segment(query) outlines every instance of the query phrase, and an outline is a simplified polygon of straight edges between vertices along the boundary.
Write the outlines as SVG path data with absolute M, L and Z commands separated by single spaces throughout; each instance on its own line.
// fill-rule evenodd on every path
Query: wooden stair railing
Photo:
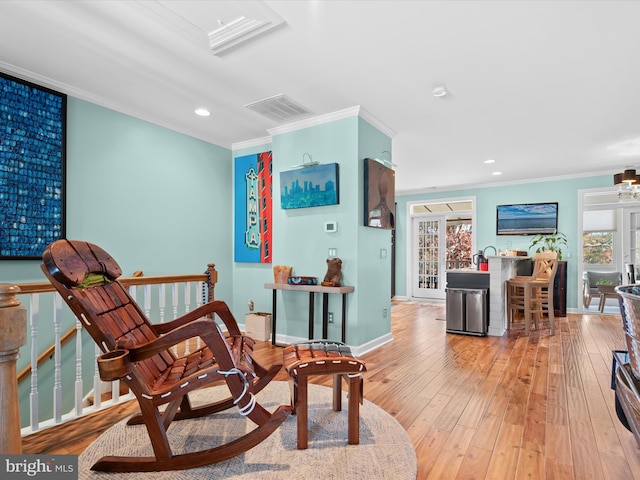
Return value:
M 54 354 L 55 350 L 55 344 L 52 344 L 40 354 L 37 359 L 37 366 L 38 368 L 46 361 L 52 358 Z M 31 364 L 27 364 L 17 375 L 17 380 L 18 384 L 19 384 L 30 376 L 31 372 Z M 67 342 L 75 337 L 76 333 L 76 328 L 72 327 L 66 332 L 61 336 L 60 343 L 63 347 Z
M 142 272 L 136 271 L 132 277 L 123 277 L 118 280 L 126 287 L 133 286 L 176 283 L 193 282 L 203 282 L 207 284 L 207 297 L 209 302 L 215 299 L 214 292 L 218 278 L 218 274 L 214 263 L 208 264 L 206 273 L 200 274 L 184 274 L 161 276 L 144 276 Z M 19 295 L 25 295 L 37 293 L 42 293 L 55 292 L 53 285 L 49 282 L 30 282 L 26 283 L 15 284 L 20 288 Z M 37 357 L 37 368 L 54 355 L 55 344 L 51 344 Z M 62 347 L 76 336 L 77 329 L 72 327 L 60 337 L 60 343 Z M 31 372 L 31 363 L 22 369 L 17 375 L 17 382 L 20 383 L 30 376 Z

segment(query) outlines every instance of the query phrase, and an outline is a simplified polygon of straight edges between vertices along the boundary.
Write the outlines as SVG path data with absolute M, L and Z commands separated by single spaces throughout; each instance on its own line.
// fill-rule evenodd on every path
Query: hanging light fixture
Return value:
M 618 196 L 621 199 L 638 199 L 640 196 L 640 176 L 636 174 L 636 170 L 629 168 L 624 170 L 624 172 L 614 174 L 614 185 L 619 187 Z
M 634 169 L 626 169 L 623 174 L 623 178 L 622 181 L 626 183 L 632 184 L 636 183 L 636 170 Z

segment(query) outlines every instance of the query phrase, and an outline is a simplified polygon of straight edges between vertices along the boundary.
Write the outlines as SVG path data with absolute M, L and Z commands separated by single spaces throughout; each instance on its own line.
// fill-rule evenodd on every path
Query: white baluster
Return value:
M 160 323 L 164 323 L 165 312 L 166 300 L 166 284 L 160 284 L 159 287 L 159 305 Z
M 39 428 L 39 420 L 38 418 L 39 406 L 37 376 L 37 360 L 38 354 L 37 343 L 39 316 L 39 294 L 35 293 L 30 295 L 30 319 L 31 341 L 31 378 L 30 401 L 30 422 L 32 431 L 37 431 Z
M 53 305 L 54 311 L 53 315 L 54 329 L 54 371 L 53 394 L 53 413 L 54 423 L 57 424 L 61 423 L 62 415 L 62 393 L 61 370 L 61 344 L 60 340 L 61 332 L 61 313 L 62 305 L 60 295 L 53 294 Z
M 119 380 L 116 380 L 112 381 L 112 398 L 116 398 L 113 396 L 117 394 L 118 400 L 114 400 L 114 403 L 118 403 L 116 402 L 119 401 Z M 129 289 L 129 294 L 133 300 L 133 301 L 137 303 L 136 296 L 137 298 L 137 289 L 135 285 L 130 285 L 128 291 Z M 117 392 L 113 391 L 116 386 L 117 388 Z
M 206 282 L 196 282 L 195 286 L 196 291 L 195 295 L 196 305 L 196 309 L 202 305 L 203 305 L 203 297 L 206 291 Z M 199 349 L 202 347 L 201 338 L 197 336 L 196 341 L 196 348 Z M 198 295 L 198 287 L 200 287 L 201 295 Z
M 113 404 L 115 404 L 119 403 L 120 399 L 120 381 L 121 380 L 117 379 L 112 381 L 111 386 L 111 392 Z
M 129 288 L 129 294 L 134 301 L 136 301 L 136 294 L 137 290 L 135 285 L 130 285 Z
M 200 287 L 200 291 L 201 293 L 199 296 L 196 292 L 196 309 L 204 304 L 204 297 L 206 294 L 206 283 L 204 282 L 198 282 L 196 285 Z
M 185 308 L 185 313 L 187 313 L 190 311 L 191 293 L 191 282 L 185 282 L 184 288 L 185 300 L 184 298 Z
M 177 283 L 173 283 L 172 286 L 172 297 L 173 319 L 177 319 L 178 315 L 178 290 L 179 284 Z
M 144 308 L 145 314 L 149 319 L 150 317 L 151 303 L 151 285 L 147 284 L 148 285 L 144 285 Z
M 94 363 L 95 367 L 94 370 L 93 387 L 94 397 L 94 401 L 95 409 L 98 410 L 101 408 L 101 402 L 102 384 L 100 379 L 97 361 L 97 357 L 102 353 L 97 344 L 96 343 L 94 347 L 95 357 L 96 361 Z
M 190 282 L 185 282 L 184 287 L 184 296 L 185 310 L 185 314 L 189 312 L 190 310 L 190 293 L 191 289 L 190 286 Z M 189 341 L 185 341 L 185 355 L 188 355 L 190 352 L 190 348 Z M 199 349 L 199 346 L 195 347 Z
M 78 417 L 82 415 L 83 405 L 83 390 L 82 367 L 82 325 L 80 321 L 76 321 L 76 339 L 75 343 L 76 347 L 76 365 L 75 388 L 75 412 Z
M 173 319 L 177 319 L 178 315 L 178 283 L 176 282 L 177 283 L 173 283 L 171 289 L 172 297 Z M 178 347 L 176 344 L 174 347 L 174 354 L 179 355 L 178 351 Z

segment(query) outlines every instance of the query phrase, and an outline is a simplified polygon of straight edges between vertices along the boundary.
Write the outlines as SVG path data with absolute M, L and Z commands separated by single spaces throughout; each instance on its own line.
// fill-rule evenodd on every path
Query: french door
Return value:
M 433 216 L 423 217 L 413 217 L 413 267 L 411 296 L 419 298 L 444 298 L 446 281 L 445 274 L 445 260 L 446 240 L 445 217 L 437 217 Z
M 636 274 L 636 282 L 638 277 L 638 269 L 640 265 L 640 209 L 636 208 L 628 208 L 624 210 L 623 235 L 623 264 L 632 264 L 635 266 Z M 624 275 L 625 270 L 622 269 Z M 626 277 L 623 281 L 626 282 Z

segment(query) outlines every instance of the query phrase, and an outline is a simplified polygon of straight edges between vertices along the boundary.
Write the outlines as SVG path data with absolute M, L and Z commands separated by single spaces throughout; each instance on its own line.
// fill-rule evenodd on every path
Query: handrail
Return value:
M 49 347 L 38 356 L 37 361 L 37 367 L 39 368 L 42 364 L 53 356 L 55 351 L 55 344 L 52 343 Z M 77 329 L 75 325 L 62 335 L 60 341 L 61 346 L 64 346 L 67 342 L 75 337 Z M 20 384 L 24 380 L 30 376 L 31 372 L 31 364 L 28 364 L 18 373 L 17 378 L 17 383 Z
M 137 276 L 119 278 L 118 280 L 124 287 L 144 285 L 177 283 L 202 281 L 208 284 L 208 297 L 211 302 L 214 298 L 214 286 L 217 282 L 217 272 L 215 269 L 215 264 L 210 263 L 207 268 L 207 272 L 202 274 L 178 274 L 162 276 L 144 276 L 140 273 L 136 272 Z M 20 288 L 19 295 L 39 293 L 55 292 L 55 289 L 50 282 L 26 282 L 28 283 L 15 284 Z M 52 344 L 40 354 L 37 359 L 37 367 L 39 367 L 53 355 L 55 350 L 55 344 Z M 77 331 L 76 327 L 72 327 L 60 337 L 60 346 L 64 346 L 67 342 L 75 337 Z M 17 375 L 17 383 L 19 384 L 31 374 L 31 364 L 27 364 Z
M 124 286 L 155 284 L 196 281 L 209 282 L 209 273 L 202 274 L 183 274 L 160 276 L 121 277 L 117 280 Z M 16 284 L 20 289 L 19 295 L 26 294 L 51 292 L 56 291 L 50 282 L 28 282 L 24 283 Z M 217 272 L 214 264 L 209 264 L 208 267 L 213 268 L 210 283 L 213 284 L 217 283 Z

